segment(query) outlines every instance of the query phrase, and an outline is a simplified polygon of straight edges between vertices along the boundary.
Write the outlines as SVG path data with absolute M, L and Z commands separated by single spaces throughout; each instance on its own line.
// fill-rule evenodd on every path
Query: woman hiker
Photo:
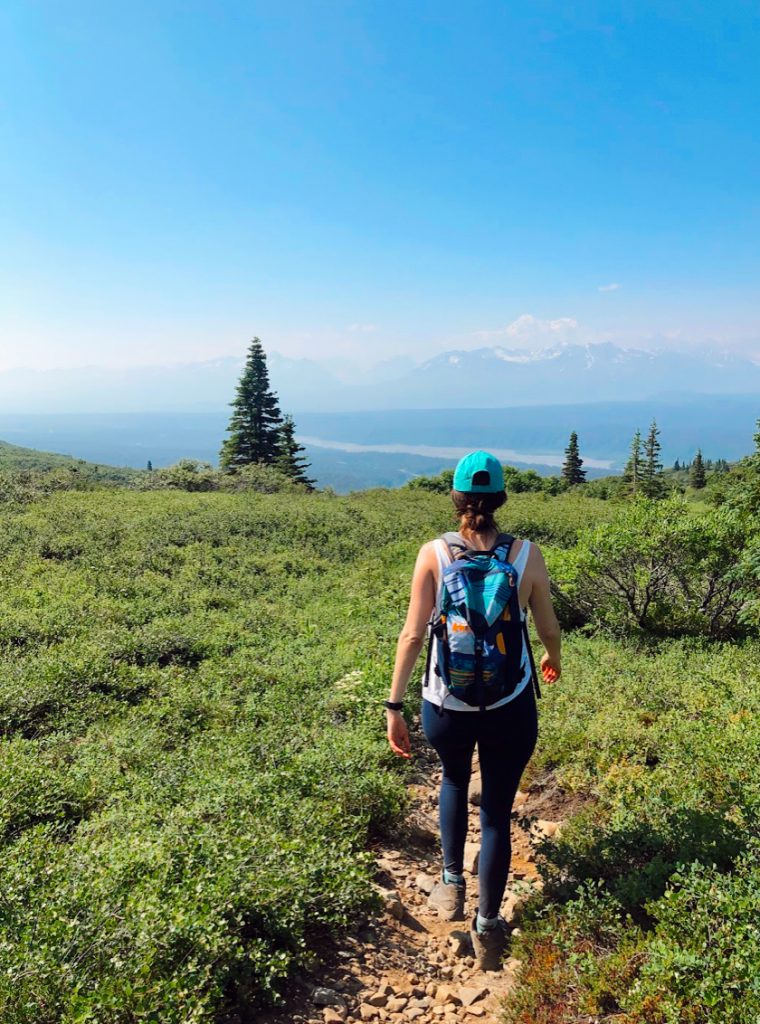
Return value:
M 515 616 L 519 621 L 511 693 L 483 706 L 482 690 L 479 705 L 455 697 L 449 684 L 455 659 L 447 650 L 442 657 L 450 671 L 441 671 L 437 661 L 443 645 L 433 642 L 423 686 L 421 728 L 443 764 L 439 808 L 443 870 L 428 900 L 444 920 L 463 920 L 465 903 L 464 853 L 468 813 L 468 791 L 474 747 L 478 747 L 482 786 L 480 810 L 479 903 L 471 923 L 472 939 L 478 965 L 482 970 L 498 970 L 507 943 L 508 926 L 499 913 L 508 877 L 511 855 L 509 819 L 520 779 L 536 744 L 537 716 L 532 667 L 524 624 L 529 607 L 544 649 L 541 666 L 544 680 L 552 684 L 561 674 L 559 625 L 552 605 L 548 574 L 539 548 L 527 540 L 514 540 L 500 533 L 493 514 L 507 500 L 501 463 L 487 452 L 477 451 L 464 456 L 455 469 L 451 494 L 460 531 L 422 545 L 416 560 L 406 621 L 399 637 L 389 699 L 386 703 L 388 743 L 398 756 L 411 757 L 408 728 L 401 712 L 404 693 L 425 639 L 428 621 L 440 622 L 444 596 L 443 575 L 456 557 L 469 552 L 493 551 L 511 566 L 506 573 L 512 588 Z M 448 625 L 465 633 L 469 627 L 460 620 Z M 447 597 L 455 586 L 447 574 Z

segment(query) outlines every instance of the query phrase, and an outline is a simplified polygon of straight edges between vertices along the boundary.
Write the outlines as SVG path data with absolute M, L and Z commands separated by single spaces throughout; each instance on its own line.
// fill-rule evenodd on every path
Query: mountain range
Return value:
M 590 345 L 564 344 L 536 351 L 499 347 L 447 351 L 418 364 L 407 358 L 381 361 L 371 369 L 362 369 L 324 359 L 294 359 L 271 352 L 268 361 L 272 383 L 285 411 L 300 412 L 516 406 L 648 399 L 660 396 L 735 394 L 760 394 L 760 365 L 751 358 L 733 353 L 702 350 L 683 352 L 625 348 L 610 342 Z M 92 367 L 38 371 L 17 369 L 0 372 L 0 409 L 6 412 L 79 412 L 207 411 L 223 409 L 231 400 L 244 359 L 228 357 L 202 362 L 120 369 Z

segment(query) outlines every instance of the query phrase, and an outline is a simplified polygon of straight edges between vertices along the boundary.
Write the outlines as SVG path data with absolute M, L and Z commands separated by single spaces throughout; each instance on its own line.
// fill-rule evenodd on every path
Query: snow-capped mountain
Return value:
M 407 358 L 382 361 L 368 371 L 326 359 L 294 359 L 271 353 L 269 359 L 270 378 L 284 411 L 317 411 L 494 407 L 635 400 L 663 396 L 738 394 L 760 395 L 760 365 L 739 354 L 694 349 L 690 352 L 648 351 L 604 343 L 588 345 L 565 343 L 534 351 L 497 346 L 468 350 L 449 350 L 418 364 Z M 170 366 L 136 367 L 125 370 L 96 367 L 50 371 L 0 371 L 0 409 L 9 412 L 199 411 L 225 409 L 232 397 L 243 362 L 243 356 Z
M 563 344 L 538 351 L 493 347 L 445 352 L 423 363 L 394 382 L 385 398 L 392 407 L 448 407 L 526 405 L 643 399 L 664 394 L 701 394 L 760 393 L 760 366 L 745 357 L 726 353 L 651 351 L 623 348 L 610 342 L 591 345 Z

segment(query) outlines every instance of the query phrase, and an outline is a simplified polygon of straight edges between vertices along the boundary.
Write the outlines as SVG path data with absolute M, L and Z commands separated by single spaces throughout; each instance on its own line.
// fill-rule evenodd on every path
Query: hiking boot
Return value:
M 476 961 L 476 967 L 483 971 L 496 971 L 501 969 L 501 961 L 509 943 L 510 927 L 504 918 L 499 914 L 496 926 L 483 932 L 477 932 L 477 911 L 471 925 L 471 939 Z
M 428 906 L 436 910 L 440 919 L 448 921 L 459 921 L 465 919 L 465 884 L 445 883 L 442 877 L 435 884 L 428 897 Z

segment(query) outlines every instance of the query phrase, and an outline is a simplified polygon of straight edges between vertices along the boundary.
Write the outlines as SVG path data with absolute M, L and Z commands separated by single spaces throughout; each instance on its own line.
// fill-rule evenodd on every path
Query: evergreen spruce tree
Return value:
M 274 464 L 275 468 L 291 479 L 312 489 L 314 481 L 308 478 L 307 471 L 310 465 L 303 454 L 305 450 L 295 439 L 295 424 L 292 416 L 286 414 L 279 429 L 278 444 L 278 454 Z
M 565 451 L 565 460 L 562 469 L 562 477 L 569 485 L 573 486 L 585 482 L 586 476 L 586 472 L 582 469 L 583 461 L 580 457 L 577 432 L 573 431 L 570 436 L 568 445 Z
M 690 484 L 695 489 L 703 489 L 706 485 L 706 473 L 701 450 L 698 450 L 694 459 L 690 474 Z
M 660 457 L 661 446 L 659 440 L 659 430 L 655 420 L 653 420 L 644 446 L 644 460 L 642 469 L 641 490 L 647 497 L 656 498 L 662 495 L 664 488 L 664 483 L 662 475 L 663 466 Z
M 228 436 L 223 443 L 220 453 L 220 468 L 228 471 L 254 463 L 272 464 L 279 456 L 279 432 L 282 420 L 277 397 L 270 387 L 266 358 L 260 338 L 255 337 L 250 344 L 244 369 L 236 390 L 236 397 L 231 404 L 233 412 L 228 429 Z
M 148 460 L 147 465 L 147 471 L 152 473 L 153 469 L 152 461 Z
M 681 470 L 681 466 L 679 461 L 680 460 L 676 459 L 674 464 L 673 469 L 675 472 L 679 472 Z
M 623 481 L 626 492 L 635 495 L 640 492 L 643 467 L 643 451 L 641 434 L 640 430 L 637 430 L 631 443 L 630 455 L 623 474 Z

